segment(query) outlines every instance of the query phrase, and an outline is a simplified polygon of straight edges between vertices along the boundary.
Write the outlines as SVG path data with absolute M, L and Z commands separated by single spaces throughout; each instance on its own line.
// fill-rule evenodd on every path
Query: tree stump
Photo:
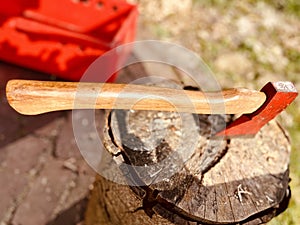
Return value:
M 96 178 L 86 214 L 86 225 L 116 225 L 159 224 L 163 225 L 176 224 L 261 224 L 268 221 L 286 208 L 290 196 L 289 185 L 289 171 L 290 143 L 287 135 L 277 122 L 272 121 L 264 127 L 260 131 L 255 137 L 248 138 L 242 137 L 223 140 L 211 138 L 211 134 L 221 129 L 224 123 L 233 120 L 231 116 L 181 114 L 168 112 L 146 111 L 131 111 L 115 110 L 107 113 L 103 140 L 107 152 L 103 156 L 100 171 L 106 178 L 100 175 Z

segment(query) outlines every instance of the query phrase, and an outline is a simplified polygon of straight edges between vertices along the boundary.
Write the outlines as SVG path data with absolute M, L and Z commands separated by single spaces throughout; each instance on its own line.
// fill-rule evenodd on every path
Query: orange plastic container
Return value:
M 0 13 L 0 59 L 26 67 L 52 74 L 65 79 L 78 81 L 91 63 L 97 58 L 118 45 L 134 41 L 135 35 L 137 15 L 137 7 L 122 0 L 10 0 L 1 2 Z M 127 51 L 112 60 L 107 67 L 113 70 L 119 60 L 126 58 Z M 114 80 L 115 77 L 102 77 L 96 80 L 105 81 L 109 78 L 110 82 Z M 101 76 L 101 70 L 98 75 Z

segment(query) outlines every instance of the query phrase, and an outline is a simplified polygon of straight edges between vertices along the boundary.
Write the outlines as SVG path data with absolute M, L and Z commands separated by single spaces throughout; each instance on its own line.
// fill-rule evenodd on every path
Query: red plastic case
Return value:
M 52 74 L 65 79 L 78 81 L 91 63 L 102 54 L 121 44 L 134 41 L 135 35 L 137 15 L 137 7 L 122 0 L 10 0 L 1 2 L 0 13 L 0 59 L 26 67 Z M 120 55 L 107 65 L 111 70 L 115 67 L 118 60 L 123 59 L 127 55 Z M 108 81 L 112 82 L 115 77 L 110 77 Z M 107 77 L 101 77 L 101 80 L 106 81 Z M 128 54 L 127 51 L 121 54 Z

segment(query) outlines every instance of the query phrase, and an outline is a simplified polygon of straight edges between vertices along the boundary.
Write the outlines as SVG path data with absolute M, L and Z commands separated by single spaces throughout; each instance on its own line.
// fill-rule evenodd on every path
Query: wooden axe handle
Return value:
M 231 89 L 220 92 L 207 92 L 183 90 L 141 85 L 128 84 L 68 82 L 42 81 L 22 80 L 12 80 L 7 83 L 6 91 L 8 102 L 15 110 L 22 114 L 33 115 L 54 111 L 62 110 L 81 109 L 122 109 L 145 110 L 173 111 L 203 114 L 232 114 L 251 113 L 260 107 L 266 99 L 265 93 L 246 89 Z

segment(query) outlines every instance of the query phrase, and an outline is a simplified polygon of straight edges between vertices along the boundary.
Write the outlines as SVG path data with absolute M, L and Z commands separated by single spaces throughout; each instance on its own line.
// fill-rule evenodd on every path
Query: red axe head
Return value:
M 227 137 L 255 135 L 262 127 L 275 117 L 281 112 L 297 97 L 298 93 L 294 85 L 290 82 L 285 81 L 283 82 L 269 82 L 260 90 L 265 93 L 267 98 L 263 105 L 259 109 L 254 112 L 250 114 L 244 114 L 240 117 L 232 122 L 223 130 L 217 133 L 216 136 L 223 136 Z

